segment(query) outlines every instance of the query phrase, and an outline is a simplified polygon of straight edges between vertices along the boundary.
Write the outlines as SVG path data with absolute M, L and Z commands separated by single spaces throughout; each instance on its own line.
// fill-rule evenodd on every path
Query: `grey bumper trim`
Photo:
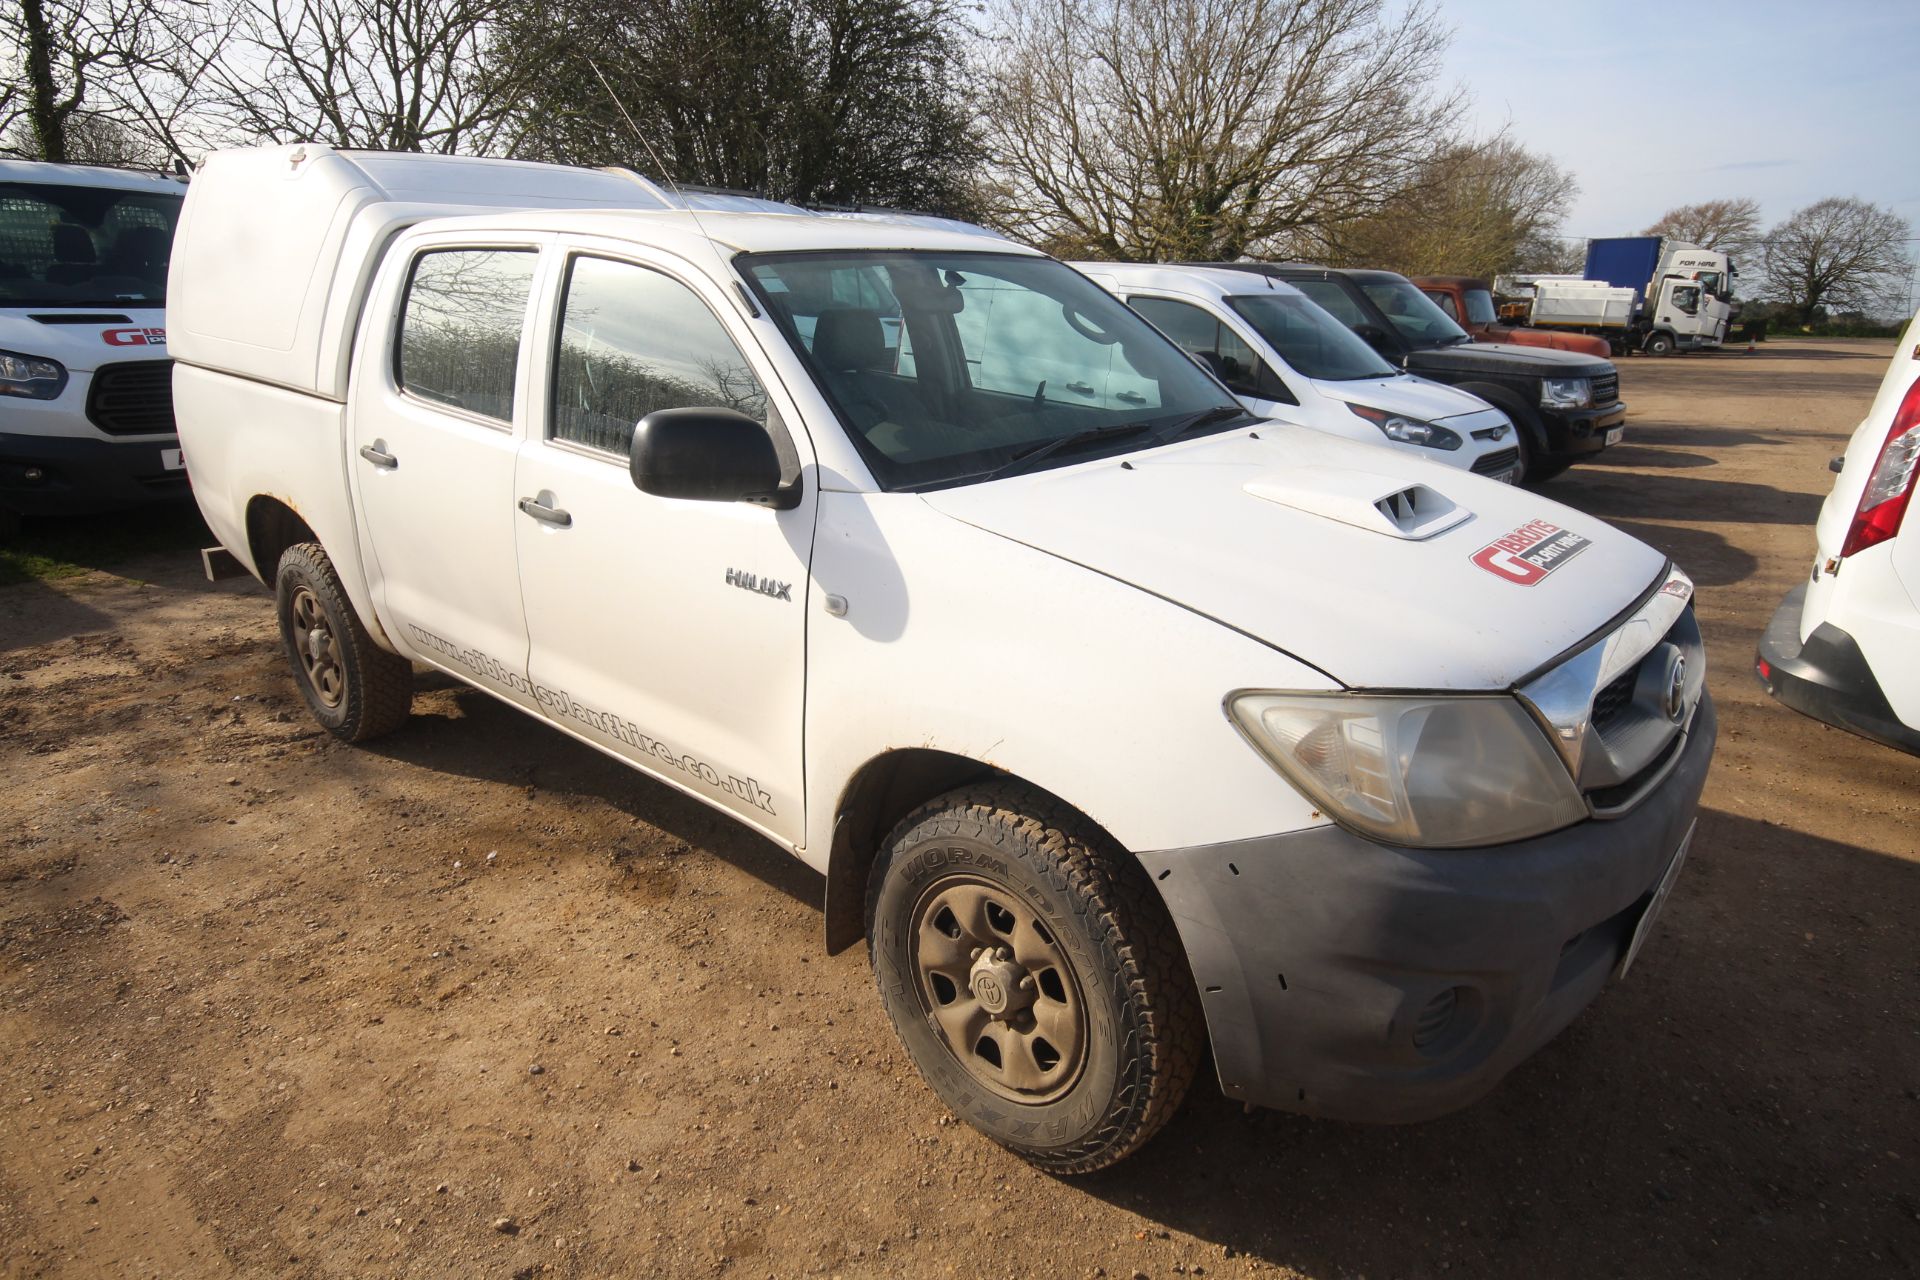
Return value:
M 1588 821 L 1548 836 L 1485 849 L 1435 851 L 1390 847 L 1329 827 L 1227 844 L 1141 854 L 1175 921 L 1203 999 L 1222 1090 L 1235 1099 L 1281 1109 L 1350 1120 L 1411 1123 L 1473 1103 L 1579 1014 L 1605 984 L 1697 811 L 1718 727 L 1711 700 L 1703 697 L 1672 774 L 1631 813 L 1612 821 Z

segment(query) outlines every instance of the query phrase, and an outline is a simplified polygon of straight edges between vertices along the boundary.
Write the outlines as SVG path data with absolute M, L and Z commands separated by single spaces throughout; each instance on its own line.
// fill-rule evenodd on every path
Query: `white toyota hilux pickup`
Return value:
M 350 741 L 401 727 L 414 663 L 448 673 L 746 823 L 824 874 L 828 948 L 866 942 L 885 1009 L 927 1082 L 961 1117 L 1044 1168 L 1073 1173 L 1111 1165 L 1166 1123 L 1211 1050 L 1222 1090 L 1246 1102 L 1336 1118 L 1412 1121 L 1467 1105 L 1577 1015 L 1634 956 L 1684 859 L 1716 732 L 1688 579 L 1654 549 L 1537 495 L 1374 445 L 1265 425 L 1169 339 L 1065 264 L 988 234 L 924 219 L 729 210 L 727 197 L 675 196 L 628 174 L 301 147 L 216 153 L 192 183 L 176 247 L 169 319 L 180 427 L 199 504 L 228 556 L 272 587 L 294 680 L 320 722 Z

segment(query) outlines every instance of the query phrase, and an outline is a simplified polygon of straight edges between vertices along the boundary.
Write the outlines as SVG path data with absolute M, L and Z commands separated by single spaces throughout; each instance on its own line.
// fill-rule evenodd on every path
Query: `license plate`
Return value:
M 1604 438 L 1604 446 L 1609 447 L 1617 444 L 1623 439 L 1624 427 L 1616 426 L 1606 430 Z
M 1635 929 L 1628 946 L 1614 974 L 1615 981 L 1625 977 L 1647 938 L 1656 919 L 1659 915 L 1685 862 L 1697 822 L 1689 827 L 1653 894 Z
M 161 464 L 164 470 L 185 470 L 185 461 L 183 449 L 161 449 Z

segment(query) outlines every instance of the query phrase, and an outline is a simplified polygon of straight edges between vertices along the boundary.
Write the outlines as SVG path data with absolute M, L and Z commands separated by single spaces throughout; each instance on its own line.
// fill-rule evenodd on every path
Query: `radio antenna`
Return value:
M 586 61 L 635 139 L 645 151 L 664 181 L 689 215 L 699 235 L 713 253 L 722 270 L 723 277 L 731 281 L 735 293 L 752 318 L 759 318 L 760 312 L 749 291 L 720 252 L 718 245 L 707 233 L 694 203 L 673 176 L 671 169 L 647 138 L 612 87 L 596 61 L 590 55 Z

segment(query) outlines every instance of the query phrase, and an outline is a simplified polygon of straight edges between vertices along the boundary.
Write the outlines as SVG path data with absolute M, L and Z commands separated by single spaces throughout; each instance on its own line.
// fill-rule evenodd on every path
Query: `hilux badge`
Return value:
M 1472 563 L 1495 576 L 1522 586 L 1533 586 L 1592 544 L 1585 537 L 1544 520 L 1534 520 L 1517 528 L 1471 555 Z
M 728 568 L 725 575 L 726 581 L 729 585 L 768 596 L 775 599 L 791 601 L 791 584 L 770 579 L 761 579 L 756 575 L 735 569 Z

